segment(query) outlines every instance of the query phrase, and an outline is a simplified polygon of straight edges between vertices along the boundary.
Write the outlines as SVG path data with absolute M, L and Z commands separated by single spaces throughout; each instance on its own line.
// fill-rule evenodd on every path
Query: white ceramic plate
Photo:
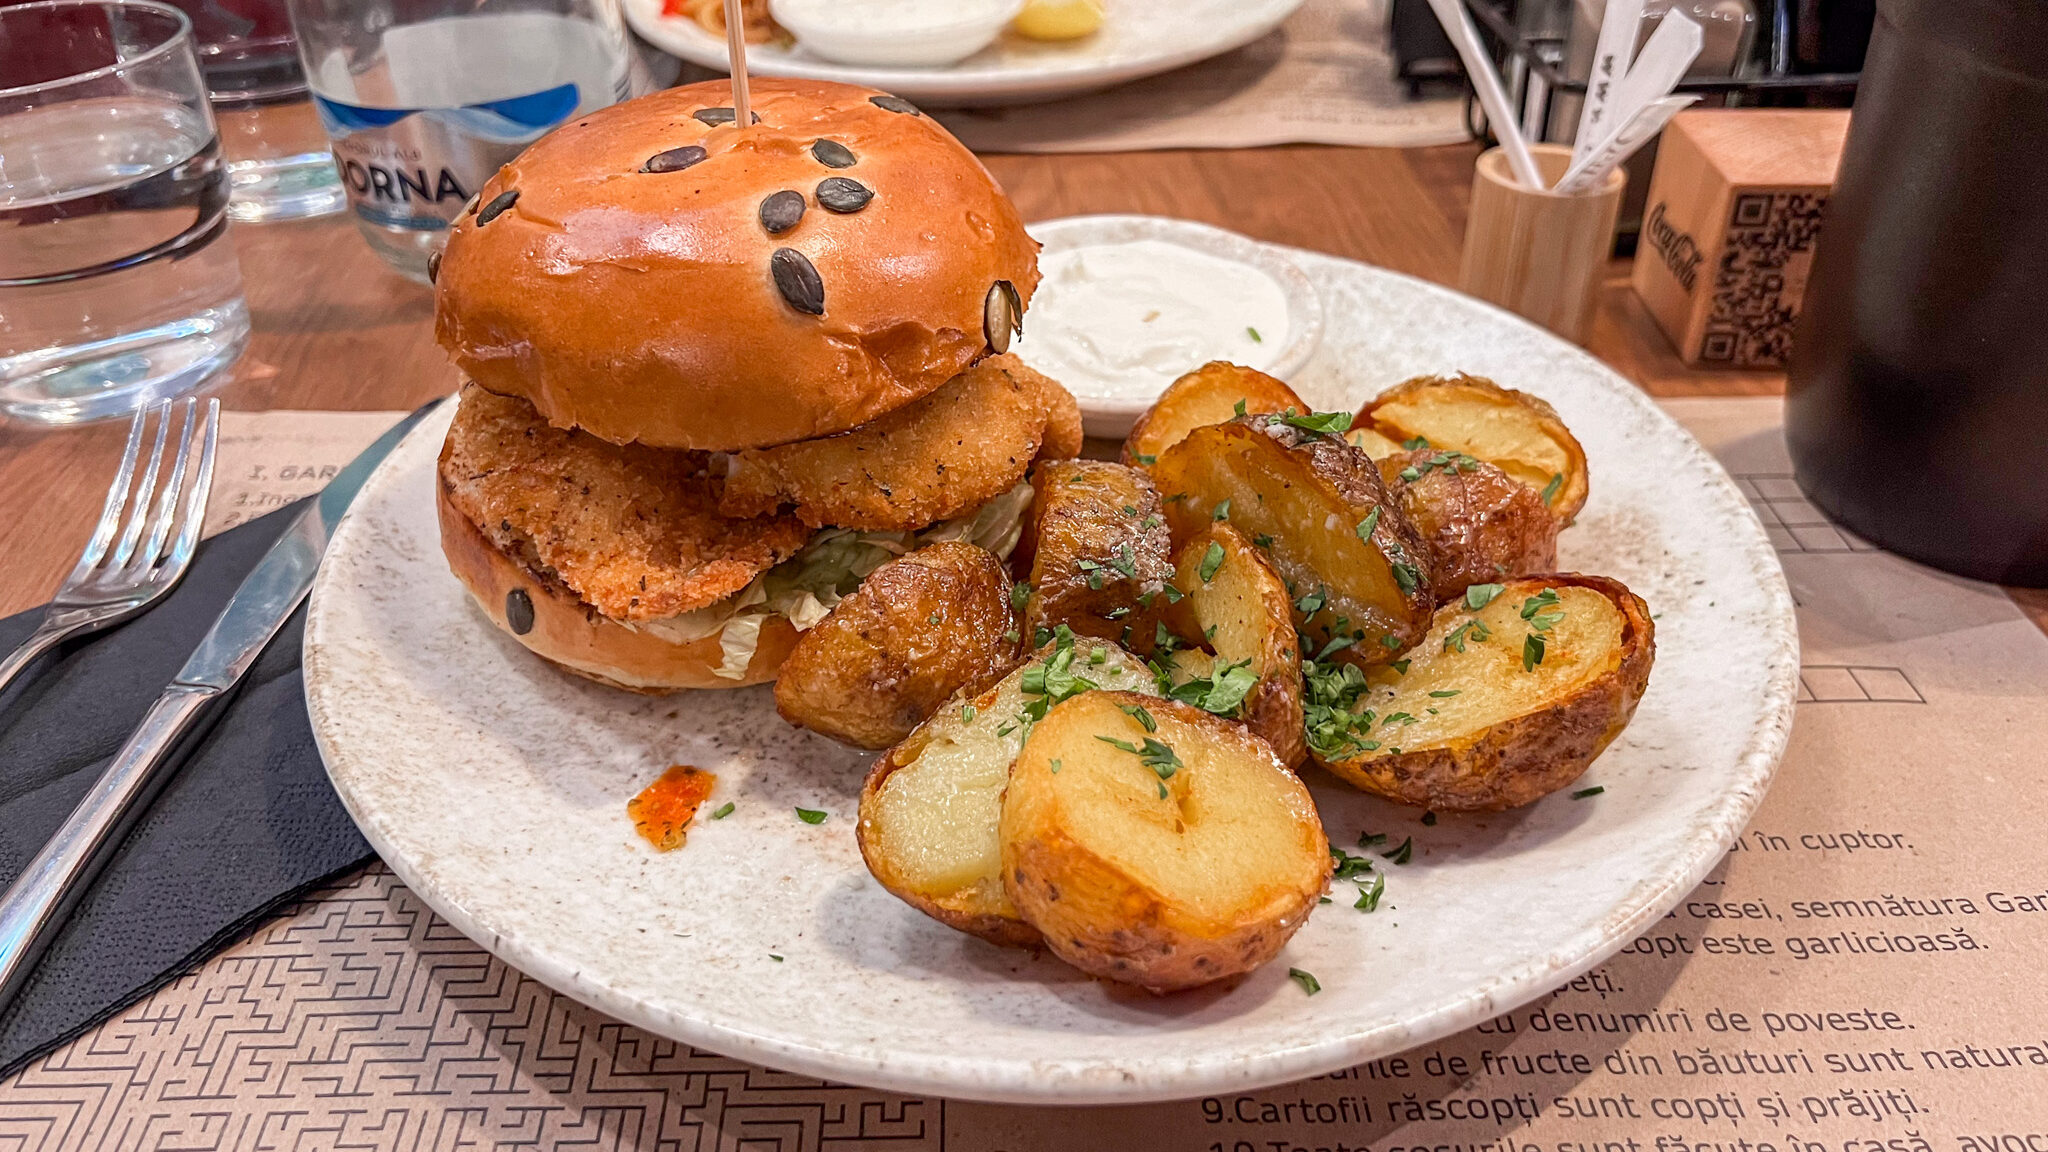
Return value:
M 1072 248 L 1149 240 L 1169 242 L 1258 269 L 1278 283 L 1286 299 L 1290 334 L 1285 346 L 1272 349 L 1270 361 L 1256 367 L 1284 381 L 1292 381 L 1310 361 L 1322 340 L 1323 310 L 1314 284 L 1281 247 L 1256 241 L 1237 233 L 1191 221 L 1143 215 L 1097 215 L 1064 218 L 1027 225 L 1028 232 L 1045 246 L 1042 255 Z M 1093 394 L 1076 383 L 1068 381 L 1082 412 L 1086 435 L 1118 439 L 1126 436 L 1135 421 L 1157 398 L 1157 393 L 1141 398 Z M 1024 321 L 1027 334 L 1037 332 L 1028 311 Z M 1027 338 L 1019 353 L 1031 346 Z
M 750 73 L 769 76 L 803 76 L 871 86 L 935 106 L 985 106 L 1036 102 L 1088 92 L 1178 68 L 1241 47 L 1269 33 L 1297 9 L 1304 0 L 1108 0 L 1104 26 L 1093 35 L 1071 42 L 1034 42 L 1007 32 L 988 48 L 954 65 L 932 68 L 891 68 L 835 64 L 795 46 L 751 45 L 747 56 Z M 662 0 L 624 0 L 624 11 L 631 26 L 650 43 L 689 62 L 722 71 L 728 66 L 724 40 L 686 18 L 662 16 Z
M 1756 806 L 1783 749 L 1792 714 L 1798 648 L 1789 594 L 1763 530 L 1725 473 L 1643 394 L 1578 349 L 1492 307 L 1384 270 L 1300 251 L 1288 253 L 1320 287 L 1328 318 L 1321 352 L 1296 382 L 1312 404 L 1345 408 L 1417 372 L 1467 368 L 1550 399 L 1586 445 L 1593 498 L 1561 542 L 1564 567 L 1617 576 L 1647 599 L 1658 620 L 1658 660 L 1633 723 L 1580 782 L 1606 791 L 1585 801 L 1561 793 L 1515 813 L 1434 824 L 1305 770 L 1335 844 L 1372 830 L 1415 839 L 1412 864 L 1393 867 L 1377 914 L 1354 911 L 1352 885 L 1341 883 L 1275 961 L 1232 987 L 1158 999 L 1093 983 L 1052 959 L 999 949 L 936 924 L 881 890 L 863 869 L 852 829 L 866 757 L 783 725 L 767 688 L 643 699 L 559 674 L 489 625 L 442 563 L 430 493 L 445 413 L 421 426 L 372 477 L 336 534 L 311 599 L 303 666 L 312 724 L 338 792 L 384 860 L 433 908 L 498 956 L 581 1001 L 660 1034 L 763 1064 L 859 1084 L 976 1099 L 1073 1104 L 1176 1098 L 1288 1081 L 1388 1054 L 1490 1019 L 1584 972 L 1638 934 L 1708 874 Z M 672 762 L 714 770 L 730 817 L 693 826 L 686 847 L 662 856 L 637 840 L 623 805 Z M 1311 999 L 1287 975 L 1290 966 L 1316 974 L 1323 990 Z M 818 827 L 797 820 L 796 806 L 830 812 Z

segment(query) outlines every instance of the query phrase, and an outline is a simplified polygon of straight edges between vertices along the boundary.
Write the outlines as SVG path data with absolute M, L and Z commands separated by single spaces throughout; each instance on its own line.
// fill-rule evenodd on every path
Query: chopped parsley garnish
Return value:
M 1049 768 L 1051 773 L 1058 774 L 1061 770 L 1063 761 L 1059 758 L 1054 758 L 1050 761 Z
M 1189 493 L 1181 492 L 1169 495 L 1163 498 L 1162 503 L 1167 504 L 1174 504 L 1188 499 Z
M 1107 650 L 1099 647 L 1092 651 L 1088 662 L 1090 665 L 1099 666 L 1106 663 L 1107 655 Z
M 1391 668 L 1399 675 L 1405 676 L 1411 665 L 1411 661 L 1407 659 L 1401 659 L 1390 662 L 1388 666 Z
M 1390 651 L 1397 651 L 1401 649 L 1402 643 L 1398 637 L 1390 633 L 1388 634 L 1382 634 L 1379 640 L 1382 646 L 1386 648 Z
M 1100 684 L 1072 672 L 1075 656 L 1075 635 L 1064 623 L 1053 633 L 1055 652 L 1043 662 L 1025 669 L 1020 679 L 1020 690 L 1026 695 L 1035 698 L 1027 701 L 1017 721 L 1026 726 L 1043 719 L 1053 705 L 1080 693 L 1099 688 Z
M 1225 553 L 1219 542 L 1211 541 L 1198 568 L 1198 575 L 1205 584 L 1211 582 L 1223 564 Z
M 1131 611 L 1130 605 L 1122 605 L 1109 611 L 1104 614 L 1105 619 L 1112 620 L 1118 620 L 1128 615 Z
M 1409 564 L 1397 561 L 1390 566 L 1391 572 L 1403 595 L 1412 594 L 1419 585 L 1420 577 L 1418 570 Z
M 1594 786 L 1575 791 L 1571 794 L 1571 798 L 1575 800 L 1584 799 L 1604 793 L 1604 786 Z
M 1358 840 L 1358 847 L 1369 849 L 1387 841 L 1389 835 L 1382 833 L 1361 833 Z
M 1021 638 L 1020 632 L 1013 627 L 1002 633 L 1002 639 L 1007 643 L 1016 644 Z
M 1282 423 L 1317 435 L 1338 436 L 1349 429 L 1352 419 L 1348 412 L 1329 412 L 1298 414 L 1291 409 L 1277 418 Z
M 1504 590 L 1504 585 L 1496 583 L 1470 585 L 1465 591 L 1465 603 L 1469 610 L 1476 611 L 1483 609 Z
M 1358 898 L 1353 907 L 1368 913 L 1375 912 L 1385 891 L 1385 878 L 1383 874 L 1374 874 L 1370 884 L 1361 884 Z
M 1234 403 L 1233 409 L 1235 417 L 1244 417 L 1247 413 L 1247 399 L 1241 398 Z
M 1560 472 L 1553 475 L 1542 491 L 1541 498 L 1547 504 L 1552 503 L 1564 480 L 1564 474 Z
M 1369 542 L 1381 517 L 1382 511 L 1381 507 L 1375 506 L 1369 514 L 1355 528 L 1355 532 L 1359 539 Z
M 1370 688 L 1363 673 L 1356 665 L 1304 658 L 1303 669 L 1305 741 L 1323 759 L 1344 759 L 1361 752 L 1376 751 L 1380 745 L 1367 737 L 1375 716 L 1369 711 L 1357 712 L 1357 706 Z
M 785 962 L 785 957 L 781 955 L 772 953 L 767 956 L 772 960 L 778 962 Z
M 1212 522 L 1223 522 L 1229 519 L 1231 499 L 1226 498 L 1215 507 L 1212 516 Z
M 1482 642 L 1490 639 L 1491 631 L 1483 621 L 1472 619 L 1461 624 L 1444 638 L 1443 647 L 1445 651 L 1455 651 L 1462 653 L 1466 651 L 1466 641 L 1468 637 L 1475 642 Z
M 1402 442 L 1402 446 L 1405 450 L 1412 451 L 1431 447 L 1430 442 L 1423 435 L 1418 435 L 1410 439 Z
M 1332 879 L 1337 880 L 1351 880 L 1374 872 L 1374 865 L 1369 857 L 1352 855 L 1333 845 L 1328 849 L 1333 860 L 1333 868 Z
M 1179 590 L 1177 586 L 1169 583 L 1164 585 L 1162 590 L 1165 595 L 1169 605 L 1176 603 L 1186 595 Z
M 1411 482 L 1419 479 L 1422 473 L 1418 468 L 1411 466 L 1402 469 L 1399 474 L 1400 479 Z
M 1156 456 L 1148 454 L 1134 454 L 1133 458 L 1135 462 L 1142 466 L 1149 467 L 1156 463 Z
M 1122 711 L 1138 720 L 1148 733 L 1153 733 L 1157 731 L 1156 722 L 1149 712 L 1142 705 L 1124 705 L 1119 707 Z
M 709 815 L 711 820 L 721 820 L 730 815 L 735 809 L 735 804 L 729 801 Z
M 1269 534 L 1261 534 L 1255 536 L 1252 541 L 1255 546 L 1263 550 L 1270 551 L 1274 543 L 1274 538 Z
M 1109 566 L 1128 579 L 1136 579 L 1137 570 L 1133 546 L 1127 543 L 1121 546 L 1116 554 L 1109 562 Z
M 826 820 L 828 813 L 822 810 L 815 810 L 797 807 L 794 811 L 800 820 L 809 825 L 820 825 Z
M 1177 649 L 1180 641 L 1160 622 L 1155 622 L 1154 646 L 1160 653 L 1169 653 Z
M 1526 636 L 1523 652 L 1523 665 L 1525 672 L 1530 671 L 1543 661 L 1545 653 L 1545 641 L 1540 634 L 1532 632 Z
M 1304 595 L 1295 601 L 1294 605 L 1295 611 L 1305 616 L 1312 616 L 1326 605 L 1328 601 L 1328 595 L 1327 588 L 1319 585 L 1316 590 Z
M 1428 693 L 1432 698 L 1443 699 L 1447 699 L 1460 695 L 1461 690 L 1453 689 L 1447 690 L 1435 690 Z
M 1127 517 L 1136 517 L 1138 513 L 1137 507 L 1127 504 L 1122 506 L 1121 511 Z
M 1263 343 L 1263 338 L 1256 328 L 1248 325 L 1245 330 L 1248 336 L 1256 343 Z M 1240 406 L 1244 403 L 1240 400 Z
M 1031 593 L 1031 588 L 1028 583 L 1018 582 L 1010 589 L 1009 600 L 1012 611 L 1022 611 L 1025 607 Z
M 1398 847 L 1388 852 L 1382 853 L 1382 857 L 1397 865 L 1405 865 L 1411 861 L 1413 850 L 1413 839 L 1411 835 L 1403 841 Z
M 1145 737 L 1142 747 L 1114 737 L 1097 735 L 1097 739 L 1125 751 L 1137 755 L 1141 764 L 1154 772 L 1161 781 L 1171 778 L 1182 765 L 1177 755 L 1171 747 L 1153 737 Z
M 978 714 L 978 709 L 972 704 L 966 704 L 961 706 L 959 714 L 963 723 L 972 723 Z
M 1290 978 L 1298 984 L 1308 996 L 1313 996 L 1321 991 L 1321 985 L 1314 975 L 1304 970 L 1297 968 L 1290 968 L 1288 972 Z
M 1166 694 L 1173 699 L 1218 715 L 1232 715 L 1238 710 L 1245 698 L 1259 680 L 1249 669 L 1250 659 L 1227 665 L 1213 671 L 1210 677 L 1192 679 L 1165 690 Z

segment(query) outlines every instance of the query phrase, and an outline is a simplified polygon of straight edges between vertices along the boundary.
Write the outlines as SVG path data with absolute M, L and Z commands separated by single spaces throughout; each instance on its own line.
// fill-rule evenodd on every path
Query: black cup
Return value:
M 2048 0 L 1881 0 L 1844 155 L 1803 304 L 1790 372 L 1785 430 L 1798 482 L 1814 502 L 1845 527 L 1895 552 L 1961 575 L 2023 586 L 2048 586 Z

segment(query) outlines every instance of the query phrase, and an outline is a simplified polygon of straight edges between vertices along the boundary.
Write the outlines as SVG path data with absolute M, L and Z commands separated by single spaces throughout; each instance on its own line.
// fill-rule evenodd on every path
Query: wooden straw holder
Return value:
M 1477 161 L 1458 279 L 1459 290 L 1521 315 L 1576 343 L 1585 343 L 1611 252 L 1615 225 L 1626 181 L 1625 171 L 1618 166 L 1594 193 L 1565 196 L 1516 184 L 1504 152 L 1498 146 L 1481 154 Z M 1570 147 L 1535 143 L 1530 148 L 1547 181 L 1554 182 L 1570 164 Z

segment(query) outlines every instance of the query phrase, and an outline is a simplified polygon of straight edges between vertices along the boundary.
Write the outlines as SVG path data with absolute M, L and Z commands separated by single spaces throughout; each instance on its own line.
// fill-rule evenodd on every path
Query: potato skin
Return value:
M 1305 595 L 1325 584 L 1333 594 L 1331 605 L 1307 617 L 1297 612 L 1296 627 L 1319 647 L 1333 638 L 1338 616 L 1363 637 L 1344 657 L 1365 664 L 1387 663 L 1415 644 L 1427 629 L 1433 602 L 1425 543 L 1388 493 L 1373 460 L 1344 440 L 1295 428 L 1270 415 L 1239 417 L 1226 424 L 1196 429 L 1162 456 L 1151 472 L 1160 489 L 1174 540 L 1190 540 L 1213 522 L 1218 499 L 1240 481 L 1256 494 L 1250 501 L 1231 491 L 1230 523 L 1253 538 L 1272 537 L 1266 557 L 1296 595 Z M 1294 497 L 1310 501 L 1314 522 L 1290 521 L 1277 509 Z M 1396 561 L 1407 568 L 1413 583 L 1401 588 L 1391 572 Z M 1368 546 L 1356 537 L 1356 528 L 1370 520 L 1374 525 Z
M 1191 988 L 1252 970 L 1273 958 L 1311 913 L 1327 885 L 1331 862 L 1321 824 L 1306 790 L 1274 759 L 1270 747 L 1246 730 L 1187 705 L 1120 692 L 1091 692 L 1059 704 L 1033 735 L 1038 742 L 1062 708 L 1141 705 L 1155 714 L 1201 730 L 1204 738 L 1229 745 L 1236 754 L 1266 762 L 1293 785 L 1300 831 L 1314 841 L 1318 870 L 1291 891 L 1273 894 L 1262 907 L 1238 911 L 1227 924 L 1197 918 L 1166 900 L 1115 862 L 1103 858 L 1064 832 L 1056 790 L 1032 785 L 1050 778 L 1049 754 L 1028 741 L 1014 770 L 1003 812 L 1003 881 L 1022 916 L 1040 929 L 1046 945 L 1061 959 L 1091 975 L 1164 993 Z
M 776 708 L 786 721 L 856 747 L 880 749 L 902 740 L 959 689 L 976 690 L 1001 678 L 1021 657 L 1006 571 L 992 553 L 963 542 L 943 542 L 926 546 L 882 565 L 797 642 L 781 669 L 776 686 Z
M 1308 756 L 1304 733 L 1299 638 L 1293 622 L 1292 602 L 1280 577 L 1241 533 L 1227 523 L 1216 523 L 1181 549 L 1176 561 L 1175 587 L 1184 594 L 1168 611 L 1168 624 L 1190 644 L 1206 642 L 1219 650 L 1219 660 L 1248 658 L 1259 682 L 1244 699 L 1238 716 L 1247 728 L 1267 741 L 1283 764 L 1293 770 Z M 1222 549 L 1224 560 L 1206 585 L 1200 578 L 1200 568 L 1212 541 Z M 1204 636 L 1209 626 L 1218 628 L 1213 641 Z
M 1550 403 L 1530 393 L 1505 388 L 1484 377 L 1462 374 L 1415 377 L 1389 388 L 1360 409 L 1354 420 L 1354 428 L 1374 430 L 1382 440 L 1404 442 L 1425 430 L 1400 427 L 1382 416 L 1379 410 L 1392 404 L 1425 401 L 1449 407 L 1497 409 L 1536 426 L 1566 457 L 1562 483 L 1548 505 L 1564 526 L 1571 525 L 1589 497 L 1588 464 L 1582 447 Z M 1480 458 L 1500 463 L 1482 444 L 1435 444 L 1439 448 L 1460 448 Z M 1516 475 L 1514 467 L 1503 467 L 1514 478 L 1542 492 L 1549 478 L 1534 474 Z
M 1493 465 L 1433 449 L 1420 449 L 1377 460 L 1378 468 L 1389 491 L 1427 544 L 1434 596 L 1439 604 L 1459 598 L 1473 584 L 1490 583 L 1556 568 L 1556 542 L 1561 523 L 1535 490 L 1515 480 Z
M 1308 412 L 1309 406 L 1283 381 L 1254 369 L 1223 361 L 1212 361 L 1176 379 L 1134 424 L 1123 445 L 1120 458 L 1125 465 L 1145 467 L 1194 428 L 1227 422 L 1236 416 L 1236 405 L 1242 400 L 1247 413 Z
M 1078 459 L 1040 462 L 1032 476 L 1035 498 L 1011 564 L 1025 575 L 1032 590 L 1025 608 L 1025 634 L 1065 624 L 1077 634 L 1116 641 L 1126 634 L 1149 636 L 1151 605 L 1172 573 L 1171 544 L 1157 489 L 1142 471 L 1111 462 Z
M 1527 577 L 1510 584 L 1503 597 L 1518 597 L 1546 587 L 1580 586 L 1598 591 L 1614 603 L 1623 615 L 1622 651 L 1613 666 L 1587 685 L 1542 709 L 1485 728 L 1449 746 L 1323 763 L 1330 771 L 1363 790 L 1396 801 L 1438 811 L 1493 811 L 1523 806 L 1571 784 L 1628 724 L 1647 684 L 1655 653 L 1654 626 L 1647 605 L 1618 581 L 1599 576 L 1561 573 Z

